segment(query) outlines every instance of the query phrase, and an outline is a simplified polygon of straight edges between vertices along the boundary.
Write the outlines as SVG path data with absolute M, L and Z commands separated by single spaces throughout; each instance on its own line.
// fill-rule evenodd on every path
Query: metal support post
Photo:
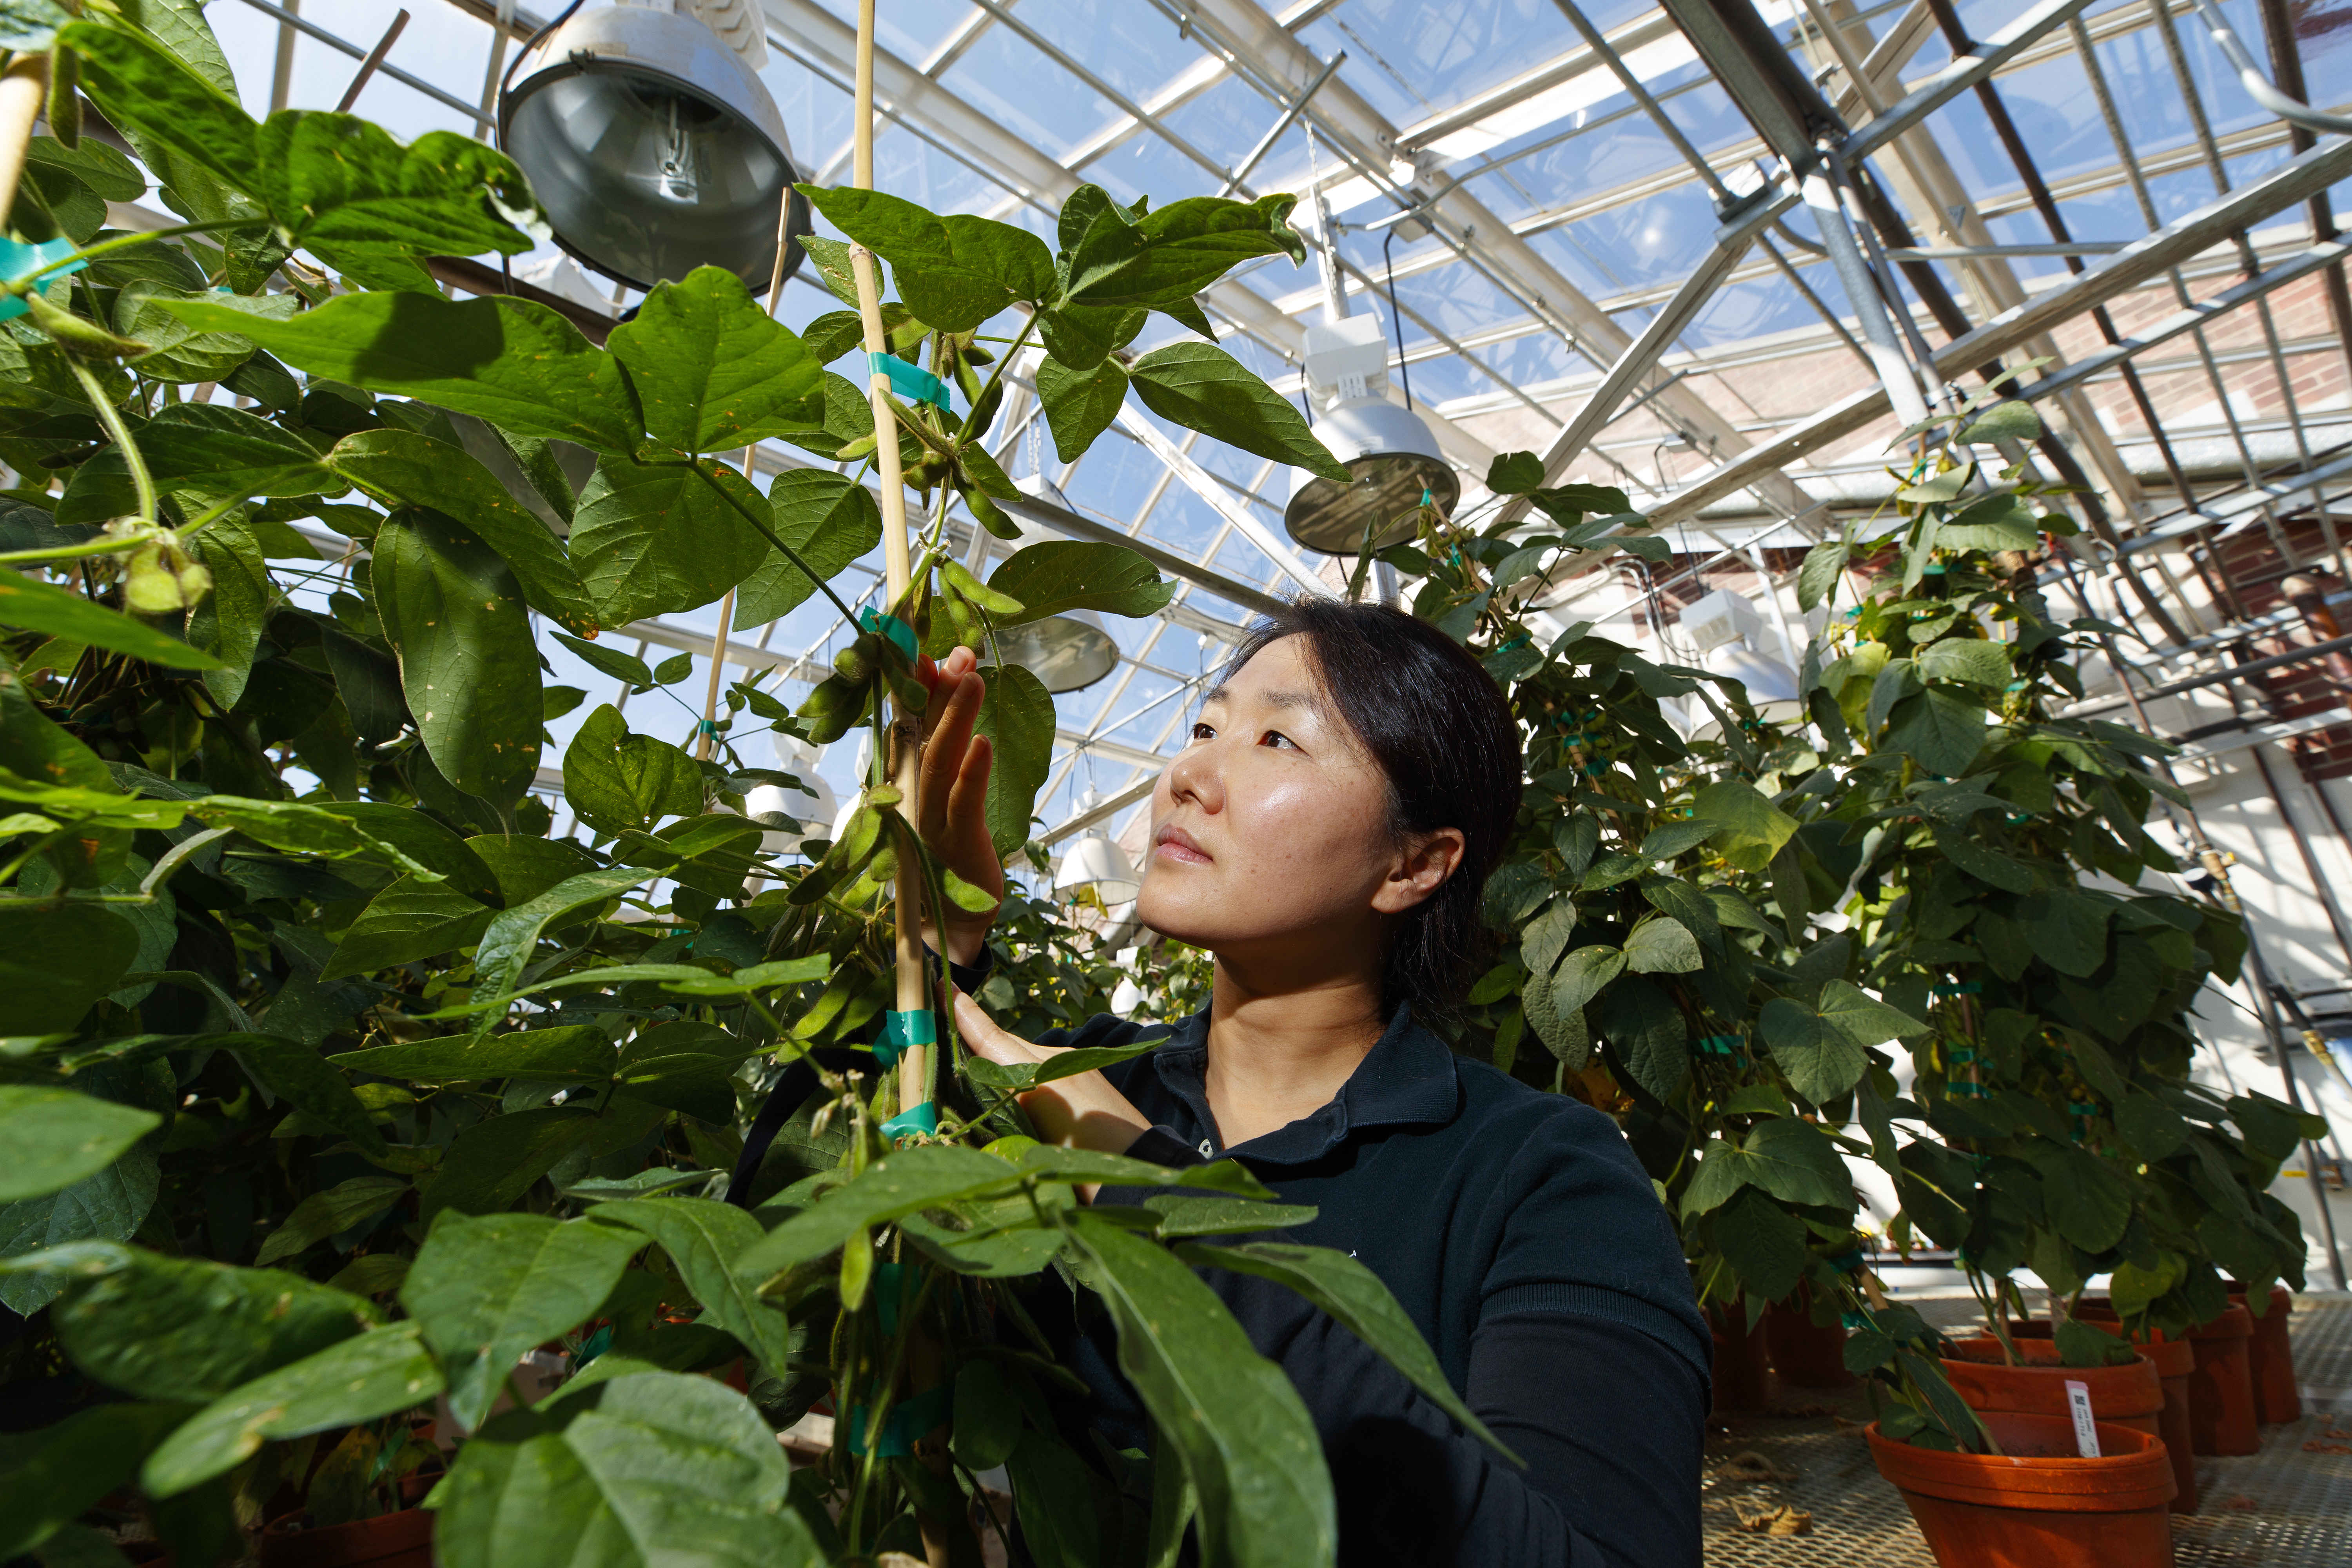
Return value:
M 1836 190 L 1824 172 L 1817 169 L 1803 175 L 1801 188 L 1804 202 L 1812 214 L 1833 268 L 1857 318 L 1864 348 L 1897 419 L 1907 427 L 1928 418 L 1928 410 L 1915 373 L 1897 339 L 1885 301 L 1855 242 Z

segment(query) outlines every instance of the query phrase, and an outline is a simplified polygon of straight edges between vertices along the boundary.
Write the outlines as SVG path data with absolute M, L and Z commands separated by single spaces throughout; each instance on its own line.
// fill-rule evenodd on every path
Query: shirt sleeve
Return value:
M 1527 1313 L 1483 1323 L 1474 1339 L 1465 1403 L 1526 1467 L 1516 1466 L 1462 1428 L 1342 1326 L 1317 1311 L 1276 1357 L 1299 1384 L 1320 1433 L 1337 1491 L 1341 1568 L 1423 1568 L 1511 1563 L 1517 1568 L 1692 1568 L 1700 1562 L 1699 1488 L 1706 1396 L 1705 1380 L 1684 1356 L 1638 1329 L 1606 1320 L 1562 1313 Z

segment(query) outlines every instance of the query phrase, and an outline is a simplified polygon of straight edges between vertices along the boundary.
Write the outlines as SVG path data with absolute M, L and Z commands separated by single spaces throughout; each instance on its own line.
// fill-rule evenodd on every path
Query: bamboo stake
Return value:
M 12 200 L 23 170 L 32 130 L 45 104 L 48 89 L 48 58 L 47 54 L 22 54 L 16 57 L 0 76 L 0 199 Z
M 898 607 L 911 582 L 909 534 L 895 416 L 891 408 L 887 374 L 872 369 L 869 358 L 869 398 L 876 429 L 887 606 Z M 929 1010 L 920 926 L 920 878 L 916 856 L 903 851 L 898 858 L 895 895 L 897 912 L 895 1009 L 903 1013 Z M 873 90 L 876 0 L 860 0 L 855 88 L 853 184 L 859 189 L 873 189 Z M 890 727 L 889 776 L 901 795 L 898 810 L 910 835 L 919 818 L 920 717 L 900 711 Z M 870 355 L 888 353 L 879 307 L 879 289 L 874 258 L 863 245 L 852 245 L 849 253 L 858 298 L 865 351 Z M 905 1049 L 899 1063 L 899 1098 L 902 1114 L 930 1101 L 931 1047 L 917 1044 Z

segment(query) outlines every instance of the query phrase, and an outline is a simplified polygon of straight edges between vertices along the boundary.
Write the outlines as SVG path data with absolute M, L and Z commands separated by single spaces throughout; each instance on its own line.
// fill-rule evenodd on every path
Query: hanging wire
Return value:
M 1396 338 L 1399 369 L 1407 411 L 1413 410 L 1413 402 L 1410 385 L 1410 370 L 1402 332 L 1402 317 L 1398 306 L 1393 273 L 1391 248 L 1397 231 L 1395 226 L 1390 226 L 1385 232 L 1382 248 L 1392 327 Z

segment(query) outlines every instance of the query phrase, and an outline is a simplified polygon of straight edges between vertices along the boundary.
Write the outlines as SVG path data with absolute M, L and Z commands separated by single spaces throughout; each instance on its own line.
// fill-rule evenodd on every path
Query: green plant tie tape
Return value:
M 1842 1273 L 1851 1273 L 1859 1268 L 1864 1261 L 1864 1254 L 1858 1248 L 1828 1260 L 1832 1268 Z
M 698 733 L 716 737 L 719 731 L 716 721 L 709 719 L 704 719 L 698 721 L 697 729 Z
M 937 375 L 890 354 L 870 352 L 867 356 L 871 372 L 886 377 L 894 392 L 910 400 L 933 404 L 944 412 L 951 410 L 950 398 L 947 384 Z
M 910 662 L 919 656 L 919 645 L 913 629 L 908 623 L 896 616 L 866 606 L 859 611 L 858 624 L 865 631 L 884 637 L 898 647 Z
M 893 1066 L 906 1049 L 912 1046 L 935 1044 L 937 1039 L 935 1016 L 929 1008 L 907 1011 L 893 1010 L 887 1014 L 884 1034 L 874 1045 L 874 1052 L 885 1067 Z
M 903 1264 L 883 1262 L 875 1265 L 871 1287 L 883 1334 L 890 1337 L 897 1333 L 898 1321 L 908 1305 L 919 1277 L 916 1268 Z
M 937 1103 L 926 1101 L 884 1122 L 880 1130 L 886 1139 L 894 1142 L 898 1138 L 918 1134 L 935 1135 L 938 1128 Z
M 947 1422 L 952 1410 L 952 1384 L 944 1384 L 892 1404 L 873 1450 L 880 1458 L 913 1457 L 915 1442 L 933 1428 Z M 866 1428 L 870 1416 L 869 1408 L 862 1405 L 851 1408 L 851 1451 L 861 1455 L 867 1452 Z
M 36 272 L 73 254 L 79 247 L 71 238 L 62 237 L 44 244 L 29 245 L 0 238 L 0 274 L 8 284 L 20 281 Z M 27 307 L 22 296 L 12 296 L 0 300 L 0 321 L 25 314 Z M 60 276 L 82 269 L 88 263 L 78 258 L 60 268 L 54 276 Z

